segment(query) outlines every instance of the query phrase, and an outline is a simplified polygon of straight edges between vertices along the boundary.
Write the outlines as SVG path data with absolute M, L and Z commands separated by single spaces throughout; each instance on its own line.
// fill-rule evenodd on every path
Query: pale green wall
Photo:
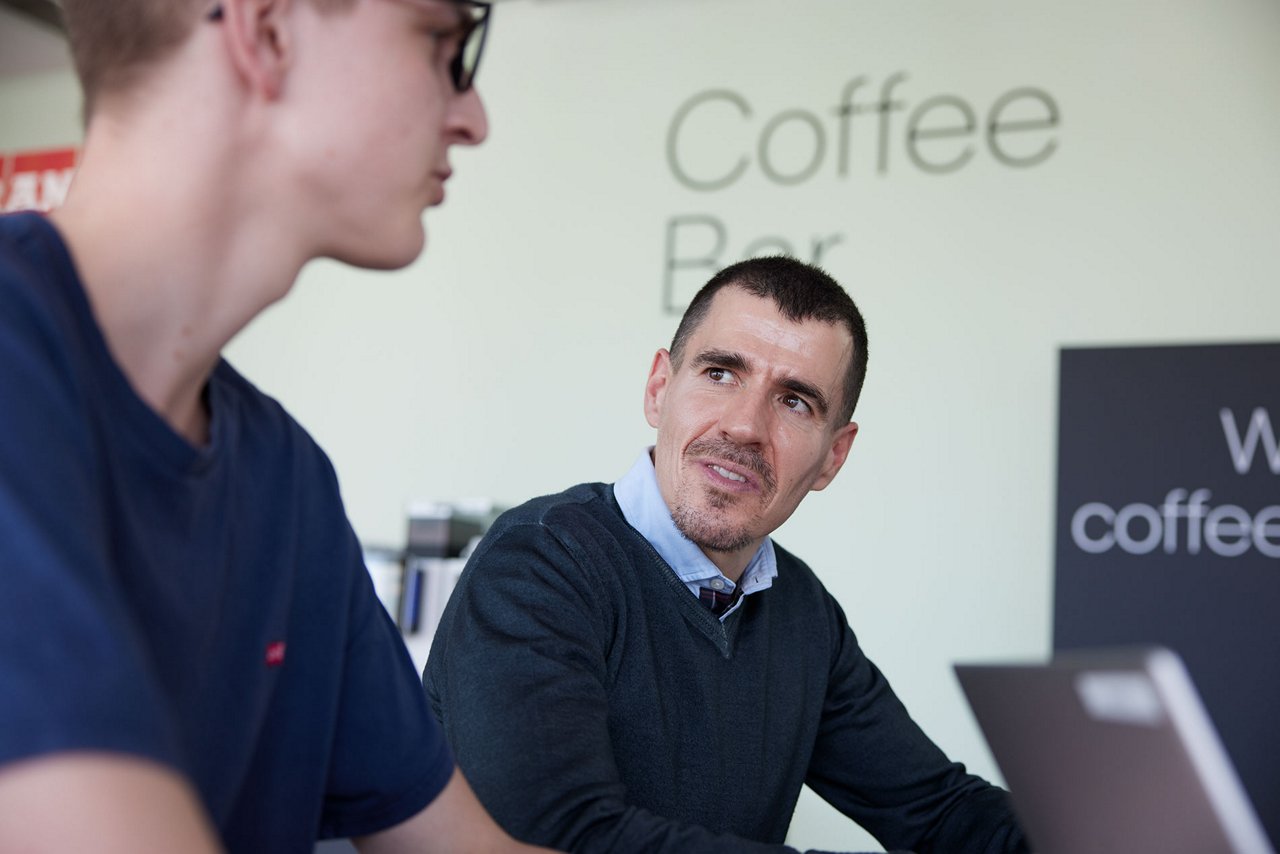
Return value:
M 1044 655 L 1050 638 L 1058 348 L 1066 344 L 1280 340 L 1280 109 L 1280 5 L 1264 0 L 1086 0 L 1053 4 L 989 0 L 900 3 L 751 0 L 541 0 L 500 4 L 481 82 L 492 115 L 493 137 L 482 149 L 456 153 L 447 206 L 428 214 L 429 254 L 408 271 L 379 275 L 316 263 L 290 298 L 257 321 L 230 349 L 233 361 L 293 410 L 335 460 L 356 528 L 368 540 L 396 543 L 403 537 L 402 507 L 409 499 L 488 496 L 512 503 L 586 479 L 616 479 L 651 435 L 641 413 L 642 384 L 653 350 L 667 341 L 676 321 L 660 311 L 664 226 L 674 214 L 710 213 L 727 223 L 731 254 L 758 235 L 845 235 L 825 260 L 868 314 L 873 353 L 853 456 L 833 487 L 807 502 L 778 538 L 813 564 L 845 606 L 860 637 L 929 733 L 982 774 L 995 772 L 948 669 L 953 660 Z M 738 132 L 789 108 L 811 110 L 835 144 L 833 111 L 845 81 L 865 73 L 873 94 L 896 71 L 905 71 L 887 175 L 875 173 L 875 117 L 856 117 L 848 176 L 837 176 L 833 147 L 818 175 L 798 187 L 777 187 L 754 169 L 729 191 L 697 194 L 678 185 L 663 160 L 667 126 L 680 103 L 699 90 L 727 87 L 749 99 L 756 114 L 747 121 L 721 117 L 714 140 L 690 140 L 689 156 L 710 170 L 726 150 L 755 156 Z M 1014 85 L 1052 92 L 1061 110 L 1057 151 L 1041 166 L 1016 171 L 998 164 L 980 144 L 969 166 L 952 175 L 927 175 L 909 164 L 900 146 L 906 113 L 929 95 L 957 93 L 982 111 Z M 75 141 L 77 104 L 64 77 L 0 83 L 0 149 Z M 796 845 L 842 850 L 873 845 L 815 798 L 805 797 L 791 835 Z M 808 157 L 802 126 L 777 136 L 779 164 L 795 169 Z
M 83 138 L 80 116 L 80 95 L 74 76 L 69 70 L 20 76 L 0 77 L 0 154 L 30 149 L 49 148 L 79 145 Z

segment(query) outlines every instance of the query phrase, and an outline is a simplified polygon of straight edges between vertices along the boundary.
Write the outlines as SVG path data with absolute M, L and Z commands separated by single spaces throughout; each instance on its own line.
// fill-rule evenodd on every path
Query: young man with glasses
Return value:
M 443 199 L 451 146 L 478 144 L 488 129 L 473 83 L 489 6 L 454 0 L 182 0 L 65 0 L 71 47 L 84 89 L 87 127 L 80 170 L 64 206 L 48 218 L 24 213 L 0 219 L 0 779 L 0 849 L 27 851 L 309 851 L 317 836 L 355 837 L 369 851 L 521 851 L 479 806 L 434 724 L 409 657 L 374 595 L 328 460 L 296 422 L 220 358 L 221 350 L 255 315 L 288 293 L 304 263 L 323 256 L 374 269 L 406 266 L 424 247 L 423 211 Z

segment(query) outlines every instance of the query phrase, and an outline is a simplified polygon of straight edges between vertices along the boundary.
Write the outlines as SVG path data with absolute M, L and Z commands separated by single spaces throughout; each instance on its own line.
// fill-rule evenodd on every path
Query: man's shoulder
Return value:
M 522 525 L 535 525 L 555 529 L 581 524 L 593 520 L 606 524 L 613 518 L 621 518 L 621 514 L 613 497 L 612 485 L 600 482 L 578 484 L 558 493 L 540 496 L 529 500 L 503 513 L 494 523 L 493 530 L 500 531 Z
M 16 259 L 28 257 L 34 252 L 46 247 L 56 233 L 44 217 L 30 212 L 23 212 L 0 215 L 0 263 L 13 264 Z
M 778 574 L 770 592 L 777 606 L 796 608 L 798 612 L 808 614 L 810 619 L 820 612 L 842 621 L 843 615 L 838 602 L 827 589 L 820 578 L 807 563 L 774 541 L 773 545 L 777 564 Z
M 790 576 L 802 580 L 807 584 L 815 585 L 820 588 L 822 587 L 821 581 L 815 573 L 806 562 L 779 544 L 776 540 L 772 540 L 773 547 L 780 576 Z
M 215 411 L 220 407 L 226 411 L 222 425 L 236 433 L 235 442 L 237 455 L 247 460 L 255 460 L 268 467 L 301 466 L 325 478 L 336 477 L 328 457 L 310 433 L 272 396 L 262 391 L 224 359 L 219 363 L 210 379 L 210 390 Z
M 71 305 L 65 305 L 68 289 L 50 286 L 60 278 L 73 275 L 67 255 L 56 233 L 43 217 L 29 213 L 0 215 L 0 316 L 6 321 L 5 327 L 10 333 L 56 339 L 54 316 L 72 314 Z
M 495 554 L 508 554 L 512 551 L 537 551 L 555 562 L 565 557 L 584 568 L 613 563 L 642 548 L 643 538 L 628 525 L 615 499 L 611 484 L 597 482 L 579 484 L 561 492 L 534 498 L 502 514 L 490 528 L 473 561 L 484 564 Z

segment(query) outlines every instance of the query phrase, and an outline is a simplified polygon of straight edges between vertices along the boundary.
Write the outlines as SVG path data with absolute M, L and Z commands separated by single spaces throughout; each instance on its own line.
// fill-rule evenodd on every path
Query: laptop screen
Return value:
M 1109 852 L 1275 854 L 1179 658 L 1166 648 L 1143 648 L 1062 654 L 1046 664 L 957 664 L 956 673 L 1011 793 L 1014 806 L 1035 849 L 1042 854 L 1102 854 Z

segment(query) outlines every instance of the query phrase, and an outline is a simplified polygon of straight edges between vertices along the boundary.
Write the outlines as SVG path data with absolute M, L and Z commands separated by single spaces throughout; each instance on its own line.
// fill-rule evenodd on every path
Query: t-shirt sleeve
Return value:
M 0 699 L 0 764 L 62 751 L 99 750 L 133 754 L 176 765 L 176 737 L 139 632 L 111 571 L 112 533 L 105 521 L 101 462 L 51 324 L 28 304 L 14 285 L 18 271 L 0 257 Z
M 454 769 L 453 757 L 443 734 L 428 707 L 421 682 L 398 631 L 374 593 L 370 576 L 358 559 L 352 582 L 350 633 L 348 637 L 332 761 L 321 825 L 321 835 L 328 838 L 365 835 L 395 826 L 426 808 L 446 786 Z

